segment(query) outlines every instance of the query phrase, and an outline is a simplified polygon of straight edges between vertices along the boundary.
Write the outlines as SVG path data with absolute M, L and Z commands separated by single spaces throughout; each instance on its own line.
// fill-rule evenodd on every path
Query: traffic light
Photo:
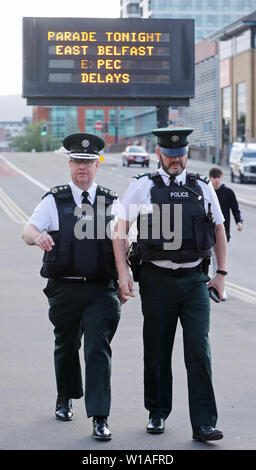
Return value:
M 47 124 L 46 126 L 45 124 L 41 126 L 41 134 L 42 136 L 47 135 Z

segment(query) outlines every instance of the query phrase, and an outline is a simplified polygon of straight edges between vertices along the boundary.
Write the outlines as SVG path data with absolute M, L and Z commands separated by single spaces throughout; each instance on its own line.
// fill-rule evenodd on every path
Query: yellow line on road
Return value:
M 11 209 L 11 213 L 16 217 L 12 218 L 11 216 L 12 220 L 17 221 L 21 223 L 26 223 L 29 218 L 29 216 L 11 199 L 5 192 L 1 187 L 0 190 L 0 198 L 2 203 L 1 206 L 4 211 L 4 206 L 7 205 L 9 210 L 5 211 L 8 216 L 10 217 L 10 211 Z
M 233 283 L 229 281 L 228 282 L 227 280 L 226 285 L 232 288 L 240 290 L 252 296 L 256 299 L 256 295 L 255 291 L 252 290 L 237 284 Z
M 9 208 L 6 204 L 6 203 L 2 201 L 1 196 L 0 199 L 0 207 L 4 212 L 13 222 L 17 222 L 20 223 L 21 221 L 17 217 Z
M 253 304 L 256 304 L 256 293 L 252 290 L 234 283 L 227 281 L 226 286 L 231 294 L 232 295 L 237 298 Z
M 254 297 L 241 291 L 238 291 L 238 290 L 231 287 L 229 287 L 228 292 L 229 293 L 240 300 L 242 300 L 246 302 L 248 302 L 255 305 L 256 303 L 256 297 Z

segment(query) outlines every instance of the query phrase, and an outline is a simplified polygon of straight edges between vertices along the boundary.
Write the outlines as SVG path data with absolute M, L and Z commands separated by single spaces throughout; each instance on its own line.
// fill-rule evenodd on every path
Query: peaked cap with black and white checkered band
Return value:
M 100 137 L 92 134 L 82 133 L 75 133 L 77 134 L 72 134 L 64 138 L 63 143 L 64 149 L 68 150 L 70 159 L 76 159 L 99 160 L 100 158 L 100 152 L 105 146 L 104 140 Z
M 155 129 L 151 132 L 159 139 L 157 143 L 161 152 L 165 155 L 171 157 L 181 156 L 186 155 L 187 151 L 187 144 L 188 146 L 187 136 L 193 132 L 193 128 L 173 127 L 166 128 L 161 128 Z

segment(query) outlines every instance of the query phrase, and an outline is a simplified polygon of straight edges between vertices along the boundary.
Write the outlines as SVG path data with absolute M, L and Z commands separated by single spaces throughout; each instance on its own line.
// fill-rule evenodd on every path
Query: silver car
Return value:
M 139 146 L 133 145 L 131 146 L 127 146 L 122 154 L 122 165 L 125 166 L 130 166 L 130 164 L 138 164 L 142 166 L 143 167 L 148 167 L 149 165 L 150 159 L 149 154 L 148 154 L 143 146 Z

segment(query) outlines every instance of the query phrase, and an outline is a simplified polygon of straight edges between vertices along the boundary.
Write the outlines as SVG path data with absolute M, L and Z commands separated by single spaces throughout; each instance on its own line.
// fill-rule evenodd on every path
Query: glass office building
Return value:
M 106 142 L 107 146 L 112 144 L 121 139 L 135 135 L 135 125 L 134 112 L 132 108 L 116 107 L 82 106 L 78 107 L 72 106 L 51 106 L 49 107 L 35 107 L 33 111 L 33 122 L 37 122 L 43 120 L 47 122 L 49 126 L 49 131 L 53 138 L 61 140 L 67 135 L 79 132 L 84 132 L 101 136 Z M 101 123 L 100 128 L 96 128 L 96 123 Z
M 124 18 L 126 17 L 161 18 L 187 18 L 195 20 L 195 41 L 202 39 L 229 24 L 234 22 L 238 19 L 252 12 L 255 8 L 255 0 L 120 0 L 120 16 Z
M 199 40 L 206 38 L 252 12 L 255 8 L 255 0 L 120 0 L 120 16 L 124 18 L 166 18 L 195 19 L 195 41 L 200 45 Z M 196 98 L 190 102 L 190 108 L 179 108 L 174 114 L 171 107 L 169 117 L 173 125 L 183 125 L 187 121 L 191 123 L 191 111 L 194 107 L 193 124 L 196 130 L 193 135 L 193 139 L 206 145 L 214 145 L 218 148 L 218 133 L 215 125 L 218 119 L 218 112 L 213 107 L 218 107 L 216 83 L 218 72 L 218 58 L 215 54 L 207 58 L 196 66 Z M 136 108 L 134 112 L 134 118 L 135 138 L 143 134 L 140 129 L 144 129 L 144 135 L 149 138 L 156 119 L 156 113 L 155 108 L 149 108 L 143 117 L 143 111 Z M 245 32 L 241 37 L 237 38 L 235 45 L 229 41 L 223 41 L 220 47 L 220 60 L 230 56 L 230 48 L 238 53 L 244 50 L 248 42 L 248 32 Z M 245 131 L 244 104 L 246 93 L 245 88 L 240 84 L 237 88 L 237 113 L 238 117 L 237 126 L 237 134 L 242 135 Z M 231 124 L 230 119 L 230 93 L 226 90 L 223 95 L 225 110 L 223 114 L 223 126 L 224 140 L 229 141 L 229 137 Z M 209 73 L 209 77 L 202 85 L 201 80 L 204 75 Z M 203 108 L 205 112 L 203 120 L 201 118 Z
M 104 138 L 105 133 L 114 138 L 118 132 L 118 138 L 126 137 L 128 133 L 129 134 L 134 134 L 134 126 L 133 113 L 130 108 L 117 108 L 109 109 L 108 114 L 108 119 L 106 119 L 105 108 L 93 108 L 85 108 L 85 132 L 98 135 Z M 98 121 L 104 124 L 101 129 L 95 129 L 95 123 Z M 131 115 L 133 117 L 130 119 Z
M 52 135 L 56 138 L 62 138 L 70 134 L 74 133 L 79 132 L 77 121 L 77 108 L 70 106 L 62 106 L 58 107 L 49 107 L 49 122 L 51 130 Z

